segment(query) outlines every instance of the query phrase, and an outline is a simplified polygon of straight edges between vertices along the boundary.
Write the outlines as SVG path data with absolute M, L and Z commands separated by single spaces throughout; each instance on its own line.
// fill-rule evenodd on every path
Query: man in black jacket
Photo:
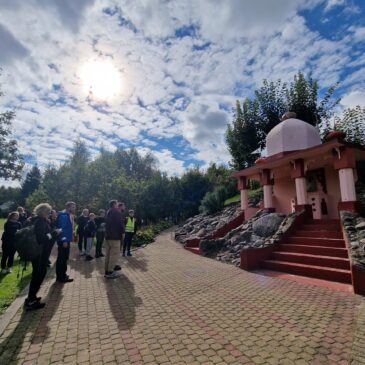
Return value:
M 117 266 L 117 262 L 120 252 L 120 244 L 124 230 L 124 226 L 123 219 L 120 207 L 118 207 L 118 203 L 116 200 L 110 201 L 110 208 L 107 213 L 106 218 L 106 222 L 105 243 L 106 247 L 105 264 L 105 278 L 114 278 L 118 276 L 116 270 Z
M 89 219 L 89 210 L 87 209 L 83 209 L 82 213 L 77 220 L 77 231 L 79 239 L 78 241 L 79 255 L 81 256 L 85 255 L 87 240 L 85 236 L 84 231 L 86 225 Z M 83 249 L 83 244 L 84 246 L 84 252 Z

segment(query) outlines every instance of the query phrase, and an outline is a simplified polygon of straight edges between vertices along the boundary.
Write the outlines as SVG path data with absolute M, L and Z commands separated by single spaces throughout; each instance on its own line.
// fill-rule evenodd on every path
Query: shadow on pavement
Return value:
M 49 322 L 53 317 L 57 311 L 63 296 L 62 291 L 63 286 L 54 282 L 51 286 L 45 299 L 43 299 L 46 303 L 46 308 L 34 311 L 27 311 L 23 309 L 20 309 L 22 312 L 19 320 L 14 327 L 12 332 L 8 335 L 4 332 L 3 336 L 7 336 L 0 345 L 0 364 L 19 363 L 23 361 L 16 358 L 22 350 L 22 346 L 25 340 L 30 341 L 30 346 L 42 344 L 50 334 L 50 329 Z M 12 327 L 11 323 L 8 327 Z
M 121 274 L 121 276 L 115 279 L 105 279 L 105 287 L 111 311 L 120 331 L 130 330 L 134 326 L 136 319 L 136 307 L 140 306 L 143 302 L 141 298 L 135 295 L 134 285 L 125 274 Z

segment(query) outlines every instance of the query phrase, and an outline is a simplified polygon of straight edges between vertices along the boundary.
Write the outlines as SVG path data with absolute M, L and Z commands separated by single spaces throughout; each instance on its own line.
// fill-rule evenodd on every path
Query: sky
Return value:
M 312 73 L 319 83 L 323 91 L 336 82 L 341 82 L 336 95 L 342 98 L 338 113 L 347 108 L 365 104 L 365 2 L 360 0 L 124 0 L 0 0 L 0 44 L 1 88 L 5 95 L 0 98 L 0 111 L 14 109 L 17 115 L 13 123 L 13 132 L 28 165 L 36 163 L 43 169 L 48 163 L 59 165 L 69 156 L 74 141 L 81 138 L 95 156 L 102 145 L 107 150 L 135 147 L 142 153 L 152 152 L 157 158 L 161 169 L 171 175 L 180 175 L 186 168 L 196 165 L 206 167 L 210 162 L 227 163 L 230 158 L 224 138 L 227 125 L 232 119 L 232 109 L 236 101 L 252 95 L 264 79 L 290 81 L 297 72 Z

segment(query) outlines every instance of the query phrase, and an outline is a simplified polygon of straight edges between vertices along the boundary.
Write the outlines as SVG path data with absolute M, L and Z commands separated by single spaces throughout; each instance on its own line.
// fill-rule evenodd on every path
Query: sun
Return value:
M 80 69 L 80 77 L 84 91 L 88 96 L 98 100 L 105 101 L 118 97 L 121 91 L 121 75 L 117 68 L 113 64 L 112 62 L 103 60 L 92 60 L 82 65 Z

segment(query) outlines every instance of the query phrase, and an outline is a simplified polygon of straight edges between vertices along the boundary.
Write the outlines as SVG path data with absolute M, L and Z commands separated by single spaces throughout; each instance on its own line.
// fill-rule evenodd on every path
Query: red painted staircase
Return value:
M 265 269 L 284 272 L 298 275 L 345 283 L 351 283 L 351 271 L 347 248 L 343 237 L 339 220 L 312 220 L 301 225 L 294 230 L 277 245 L 269 258 L 261 263 L 261 267 Z

